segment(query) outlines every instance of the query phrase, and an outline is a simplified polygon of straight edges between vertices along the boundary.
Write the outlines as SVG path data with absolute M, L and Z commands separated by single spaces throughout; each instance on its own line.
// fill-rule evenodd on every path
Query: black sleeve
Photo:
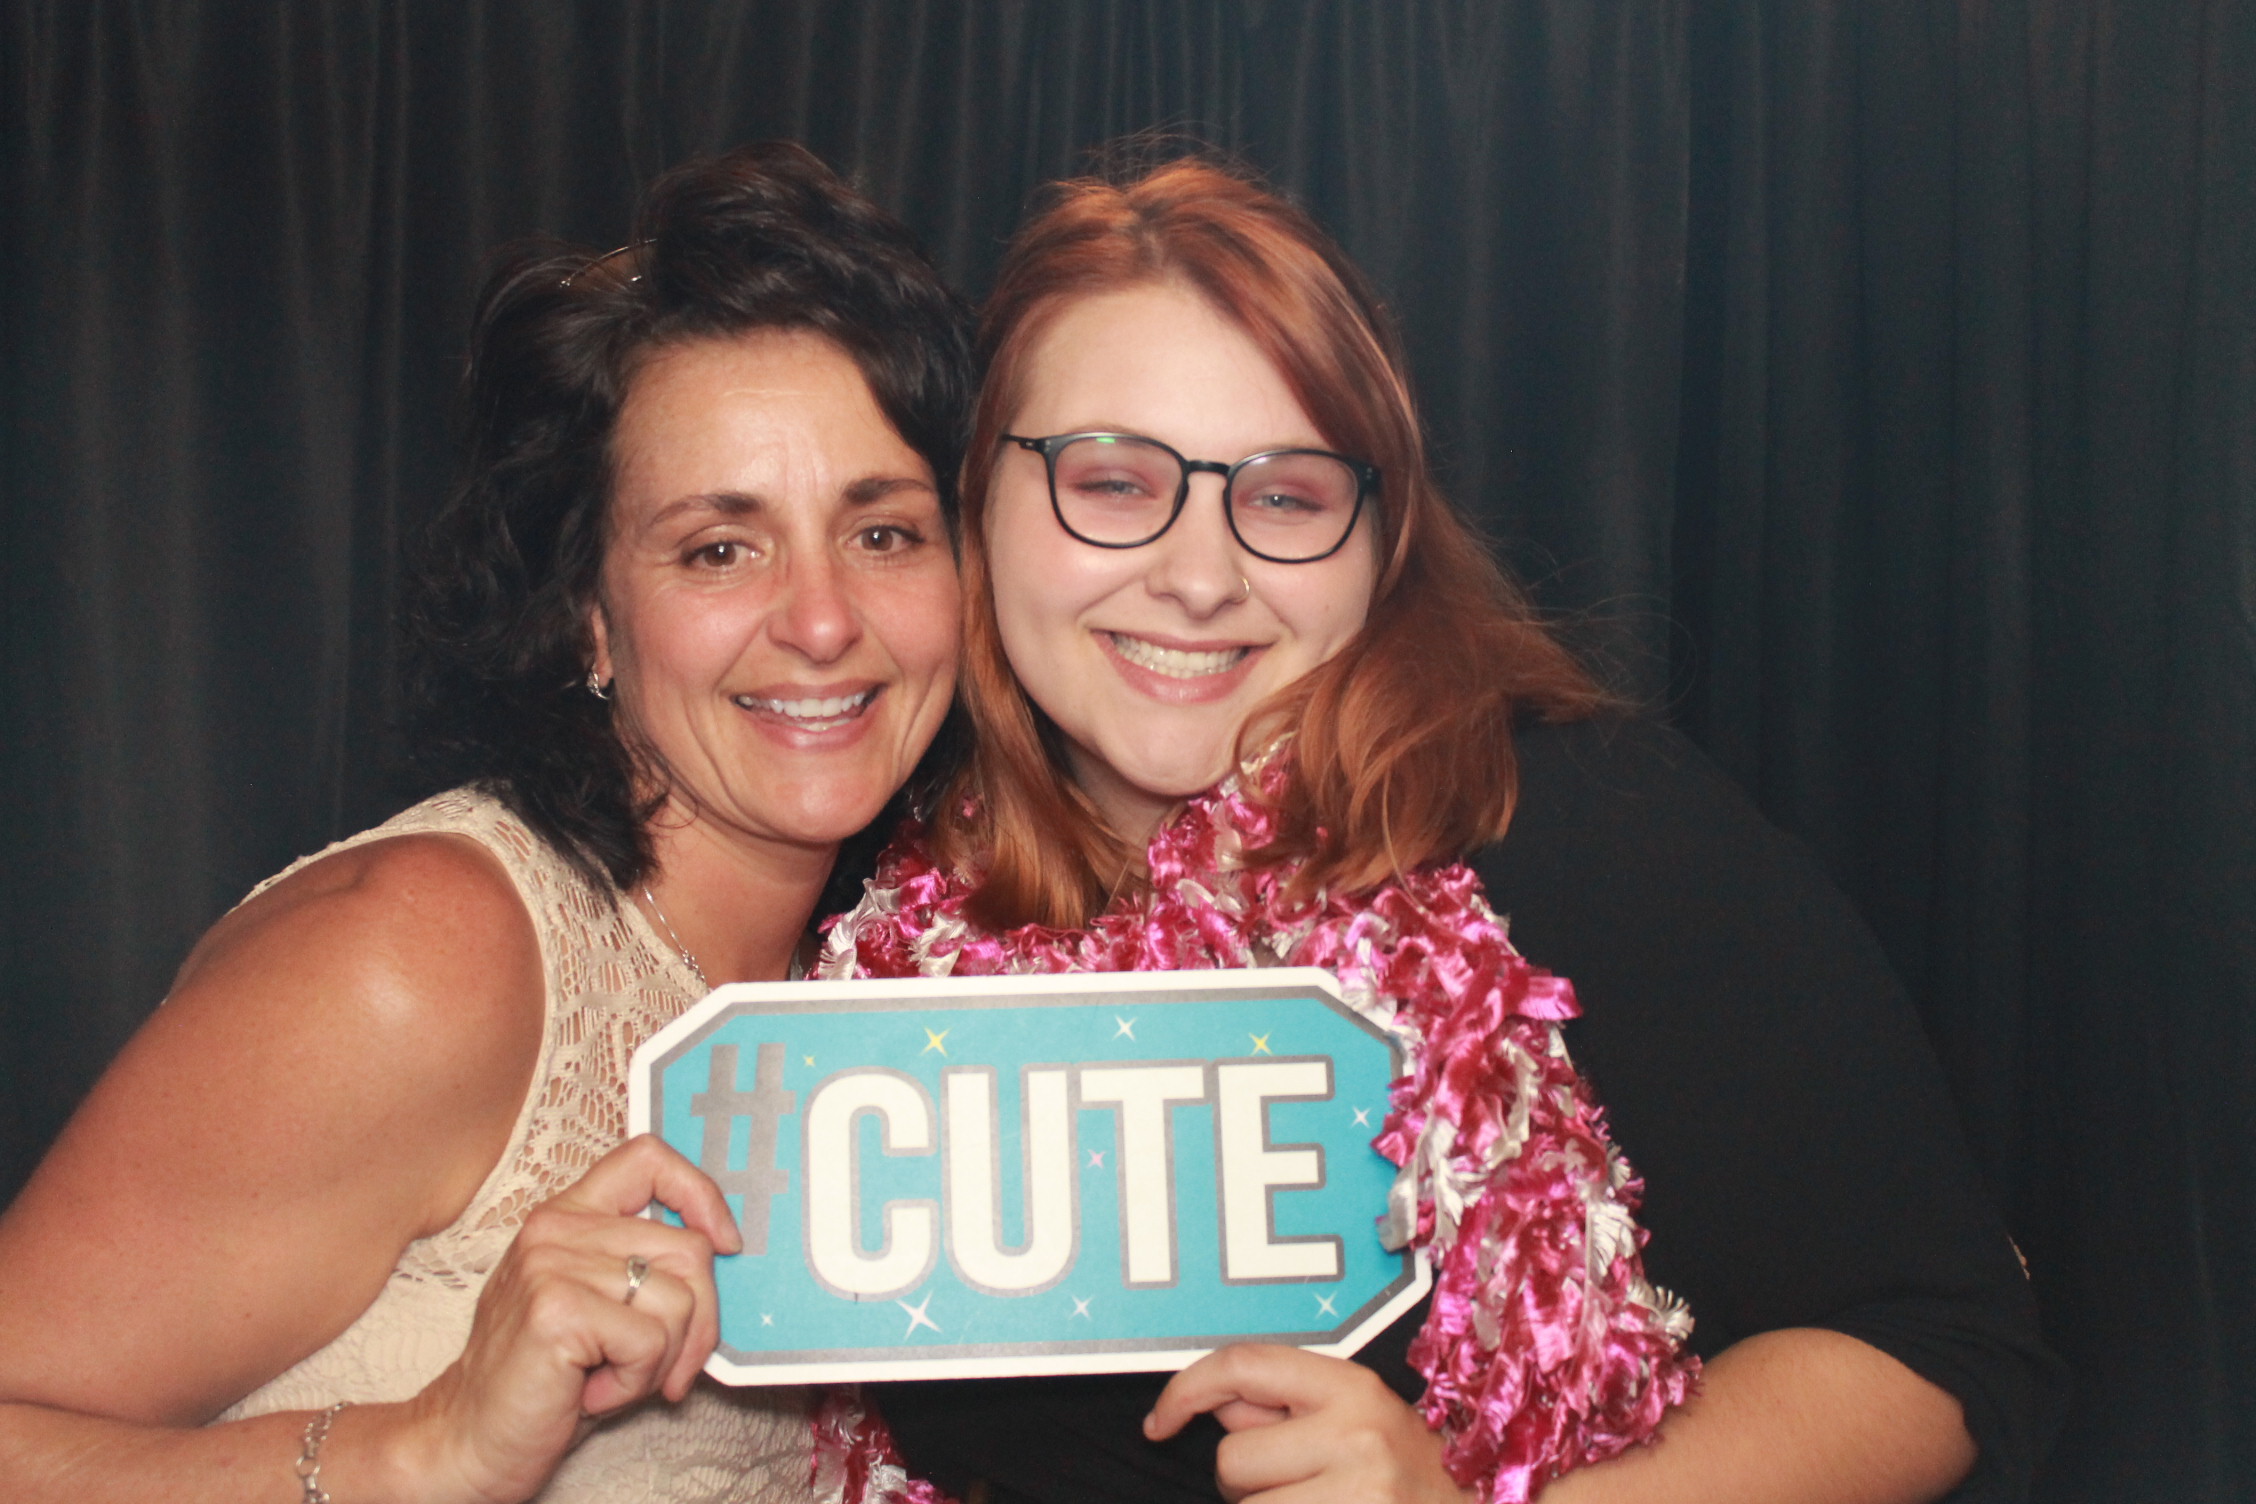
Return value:
M 1954 1501 L 2020 1500 L 2065 1405 L 2063 1372 L 2039 1340 L 2034 1304 L 2015 1252 L 1979 1181 L 1915 1014 L 1873 938 L 1806 850 L 1768 824 L 1687 741 L 1650 723 L 1615 722 L 1531 728 L 1520 740 L 1522 802 L 1507 839 L 1476 862 L 1517 947 L 1534 963 L 1572 980 L 1584 1013 L 1567 1031 L 1576 1060 L 1605 1105 L 1615 1139 L 1644 1181 L 1647 1274 L 1689 1301 L 1703 1355 L 1760 1331 L 1801 1325 L 1837 1329 L 1884 1351 L 1958 1398 L 1982 1458 Z

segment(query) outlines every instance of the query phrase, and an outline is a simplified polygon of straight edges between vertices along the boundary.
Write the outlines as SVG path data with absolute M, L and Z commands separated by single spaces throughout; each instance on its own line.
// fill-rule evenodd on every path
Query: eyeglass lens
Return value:
M 1122 435 L 1099 435 L 1075 439 L 1055 452 L 1054 491 L 1062 519 L 1073 533 L 1088 541 L 1119 546 L 1146 543 L 1167 529 L 1185 476 L 1176 454 L 1150 441 Z M 1338 458 L 1323 454 L 1286 452 L 1257 458 L 1237 469 L 1227 492 L 1230 517 L 1240 541 L 1257 554 L 1284 561 L 1322 557 L 1338 546 L 1355 519 L 1361 484 L 1356 473 Z

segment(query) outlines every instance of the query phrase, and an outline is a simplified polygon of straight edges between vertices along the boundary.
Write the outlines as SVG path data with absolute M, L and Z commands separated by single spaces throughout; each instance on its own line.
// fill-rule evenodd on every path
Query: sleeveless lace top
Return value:
M 331 1404 L 403 1400 L 415 1394 L 457 1357 L 466 1343 L 478 1294 L 530 1209 L 569 1186 L 625 1136 L 627 1066 L 637 1046 L 703 993 L 679 955 L 660 941 L 638 910 L 593 887 L 492 797 L 462 789 L 434 797 L 267 880 L 254 894 L 320 857 L 371 841 L 409 834 L 442 833 L 471 837 L 502 862 L 534 922 L 546 977 L 546 1024 L 541 1055 L 507 1147 L 456 1223 L 407 1246 L 377 1300 L 339 1337 L 228 1409 L 221 1420 Z M 537 1497 L 539 1504 L 799 1504 L 814 1498 L 812 1434 L 801 1389 L 730 1389 L 702 1378 L 680 1406 L 656 1399 L 595 1427 Z

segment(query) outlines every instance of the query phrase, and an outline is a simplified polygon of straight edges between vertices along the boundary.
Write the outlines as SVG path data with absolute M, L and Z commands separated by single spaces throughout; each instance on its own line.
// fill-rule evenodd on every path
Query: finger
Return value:
M 1320 1475 L 1256 1493 L 1233 1490 L 1218 1482 L 1217 1489 L 1226 1504 L 1379 1504 L 1373 1497 L 1342 1487 L 1337 1479 L 1327 1475 Z
M 645 1283 L 637 1303 L 639 1308 L 651 1295 L 650 1309 L 668 1323 L 669 1348 L 659 1370 L 658 1386 L 670 1400 L 680 1401 L 692 1386 L 718 1341 L 717 1311 L 709 1273 L 695 1280 L 683 1280 L 669 1273 L 654 1271 Z
M 669 1271 L 674 1264 L 703 1273 L 711 1255 L 701 1235 L 618 1216 L 543 1210 L 538 1211 L 540 1236 L 520 1235 L 484 1286 L 464 1352 L 416 1401 L 434 1444 L 470 1477 L 499 1480 L 480 1490 L 496 1497 L 526 1497 L 549 1473 L 587 1415 L 605 1414 L 645 1396 L 678 1371 L 700 1301 L 692 1285 Z M 639 1247 L 652 1263 L 632 1304 L 627 1303 L 627 1251 Z
M 601 1256 L 616 1271 L 623 1271 L 626 1258 L 637 1254 L 685 1279 L 708 1267 L 713 1250 L 704 1232 L 666 1222 L 576 1207 L 560 1197 L 532 1210 L 514 1242 L 523 1251 L 552 1247 Z
M 654 1266 L 634 1295 L 632 1309 L 664 1325 L 666 1346 L 654 1365 L 651 1387 L 666 1392 L 671 1399 L 681 1397 L 673 1388 L 689 1348 L 691 1330 L 698 1302 L 692 1285 Z
M 590 1245 L 570 1250 L 571 1276 L 599 1295 L 663 1324 L 666 1343 L 648 1387 L 660 1389 L 677 1401 L 686 1392 L 718 1338 L 708 1250 L 701 1235 L 623 1218 L 605 1217 L 591 1235 Z M 615 1252 L 622 1236 L 632 1235 L 636 1251 L 622 1256 Z M 638 1260 L 642 1270 L 639 1282 L 634 1275 Z M 666 1233 L 664 1240 L 652 1237 L 654 1231 Z
M 582 1250 L 549 1248 L 534 1250 L 518 1263 L 514 1283 L 489 1330 L 484 1379 L 477 1387 L 489 1401 L 512 1404 L 521 1389 L 548 1387 L 529 1382 L 542 1372 L 568 1382 L 579 1413 L 602 1414 L 649 1392 L 670 1344 L 664 1318 L 621 1301 L 623 1278 L 618 1266 Z
M 680 1342 L 670 1357 L 661 1384 L 671 1398 L 680 1399 L 719 1342 L 718 1296 L 712 1269 L 712 1249 L 702 1232 L 613 1213 L 578 1210 L 558 1199 L 535 1210 L 519 1235 L 516 1264 L 526 1271 L 562 1258 L 574 1277 L 616 1300 L 625 1301 L 629 1262 L 636 1257 L 644 1259 L 653 1273 L 663 1272 L 681 1283 L 690 1297 L 684 1316 Z
M 582 1286 L 578 1292 L 582 1298 L 570 1314 L 583 1345 L 577 1357 L 586 1374 L 580 1396 L 580 1409 L 589 1416 L 603 1416 L 656 1392 L 672 1345 L 668 1323 L 653 1310 L 630 1306 Z
M 1165 1386 L 1142 1424 L 1147 1438 L 1156 1441 L 1172 1438 L 1195 1415 L 1215 1410 L 1241 1399 L 1232 1376 L 1231 1348 L 1221 1348 L 1207 1354 L 1179 1371 Z
M 678 1400 L 686 1394 L 719 1341 L 719 1304 L 711 1248 L 701 1233 L 643 1221 L 612 1221 L 634 1234 L 636 1251 L 650 1262 L 651 1271 L 644 1290 L 663 1276 L 669 1287 L 669 1310 L 679 1316 L 672 1328 L 676 1339 L 661 1375 L 660 1386 L 670 1399 Z M 649 1235 L 654 1231 L 661 1235 L 654 1241 Z
M 669 1398 L 678 1401 L 686 1394 L 716 1347 L 720 1336 L 720 1315 L 713 1249 L 702 1233 L 668 1229 L 678 1237 L 696 1240 L 685 1249 L 674 1249 L 675 1256 L 662 1262 L 663 1269 L 682 1284 L 690 1303 L 684 1321 L 681 1344 L 664 1379 L 664 1388 Z
M 1165 1387 L 1143 1425 L 1148 1438 L 1160 1441 L 1177 1433 L 1194 1415 L 1212 1411 L 1227 1425 L 1224 1408 L 1243 1403 L 1269 1411 L 1294 1414 L 1318 1404 L 1329 1390 L 1321 1365 L 1340 1363 L 1292 1348 L 1262 1344 L 1238 1344 L 1216 1350 L 1183 1369 Z M 1232 1414 L 1246 1418 L 1251 1412 L 1232 1409 Z
M 558 1319 L 572 1319 L 572 1313 L 606 1306 L 630 1310 L 661 1325 L 665 1341 L 652 1386 L 670 1384 L 682 1370 L 693 1375 L 702 1358 L 683 1361 L 701 1329 L 711 1326 L 711 1296 L 698 1293 L 701 1284 L 709 1292 L 709 1250 L 700 1234 L 616 1216 L 579 1215 L 551 1220 L 540 1239 L 527 1243 L 489 1286 L 506 1274 L 536 1302 L 548 1297 L 549 1286 L 574 1285 L 601 1304 L 593 1308 L 566 1301 Z M 582 1366 L 593 1367 L 597 1361 L 585 1358 Z
M 1274 1425 L 1291 1418 L 1289 1411 L 1240 1400 L 1231 1400 L 1215 1408 L 1211 1413 L 1226 1431 L 1234 1432 L 1259 1426 Z
M 525 1266 L 553 1256 L 576 1277 L 624 1302 L 630 1261 L 637 1257 L 689 1284 L 710 1283 L 712 1249 L 702 1233 L 668 1224 L 615 1215 L 572 1211 L 552 1203 L 536 1210 L 528 1219 L 517 1240 L 518 1263 Z
M 717 1348 L 720 1329 L 717 1292 L 709 1271 L 691 1286 L 695 1302 L 685 1331 L 683 1344 L 665 1385 L 667 1396 L 677 1402 L 686 1395 Z
M 679 1213 L 685 1225 L 702 1234 L 714 1248 L 727 1253 L 741 1252 L 742 1240 L 724 1197 L 712 1180 L 683 1156 L 649 1133 L 631 1138 L 596 1162 L 579 1181 L 553 1200 L 571 1209 L 637 1217 L 655 1200 Z
M 1226 1497 L 1259 1499 L 1262 1504 L 1277 1504 L 1295 1498 L 1398 1504 L 1414 1501 L 1461 1501 L 1465 1496 L 1442 1466 L 1443 1443 L 1405 1403 L 1378 1385 L 1371 1394 L 1353 1390 L 1340 1402 L 1280 1424 L 1233 1433 L 1217 1447 L 1216 1478 Z
M 1242 1497 L 1259 1494 L 1324 1475 L 1336 1462 L 1332 1440 L 1321 1421 L 1308 1416 L 1295 1420 L 1233 1433 L 1218 1444 L 1215 1462 L 1216 1480 L 1226 1497 Z

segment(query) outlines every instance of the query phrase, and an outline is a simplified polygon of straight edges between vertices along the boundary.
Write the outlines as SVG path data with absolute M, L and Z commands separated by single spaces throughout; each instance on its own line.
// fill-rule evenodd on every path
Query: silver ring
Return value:
M 650 1270 L 650 1265 L 647 1259 L 639 1255 L 629 1255 L 625 1261 L 627 1286 L 623 1298 L 623 1304 L 632 1305 Z

